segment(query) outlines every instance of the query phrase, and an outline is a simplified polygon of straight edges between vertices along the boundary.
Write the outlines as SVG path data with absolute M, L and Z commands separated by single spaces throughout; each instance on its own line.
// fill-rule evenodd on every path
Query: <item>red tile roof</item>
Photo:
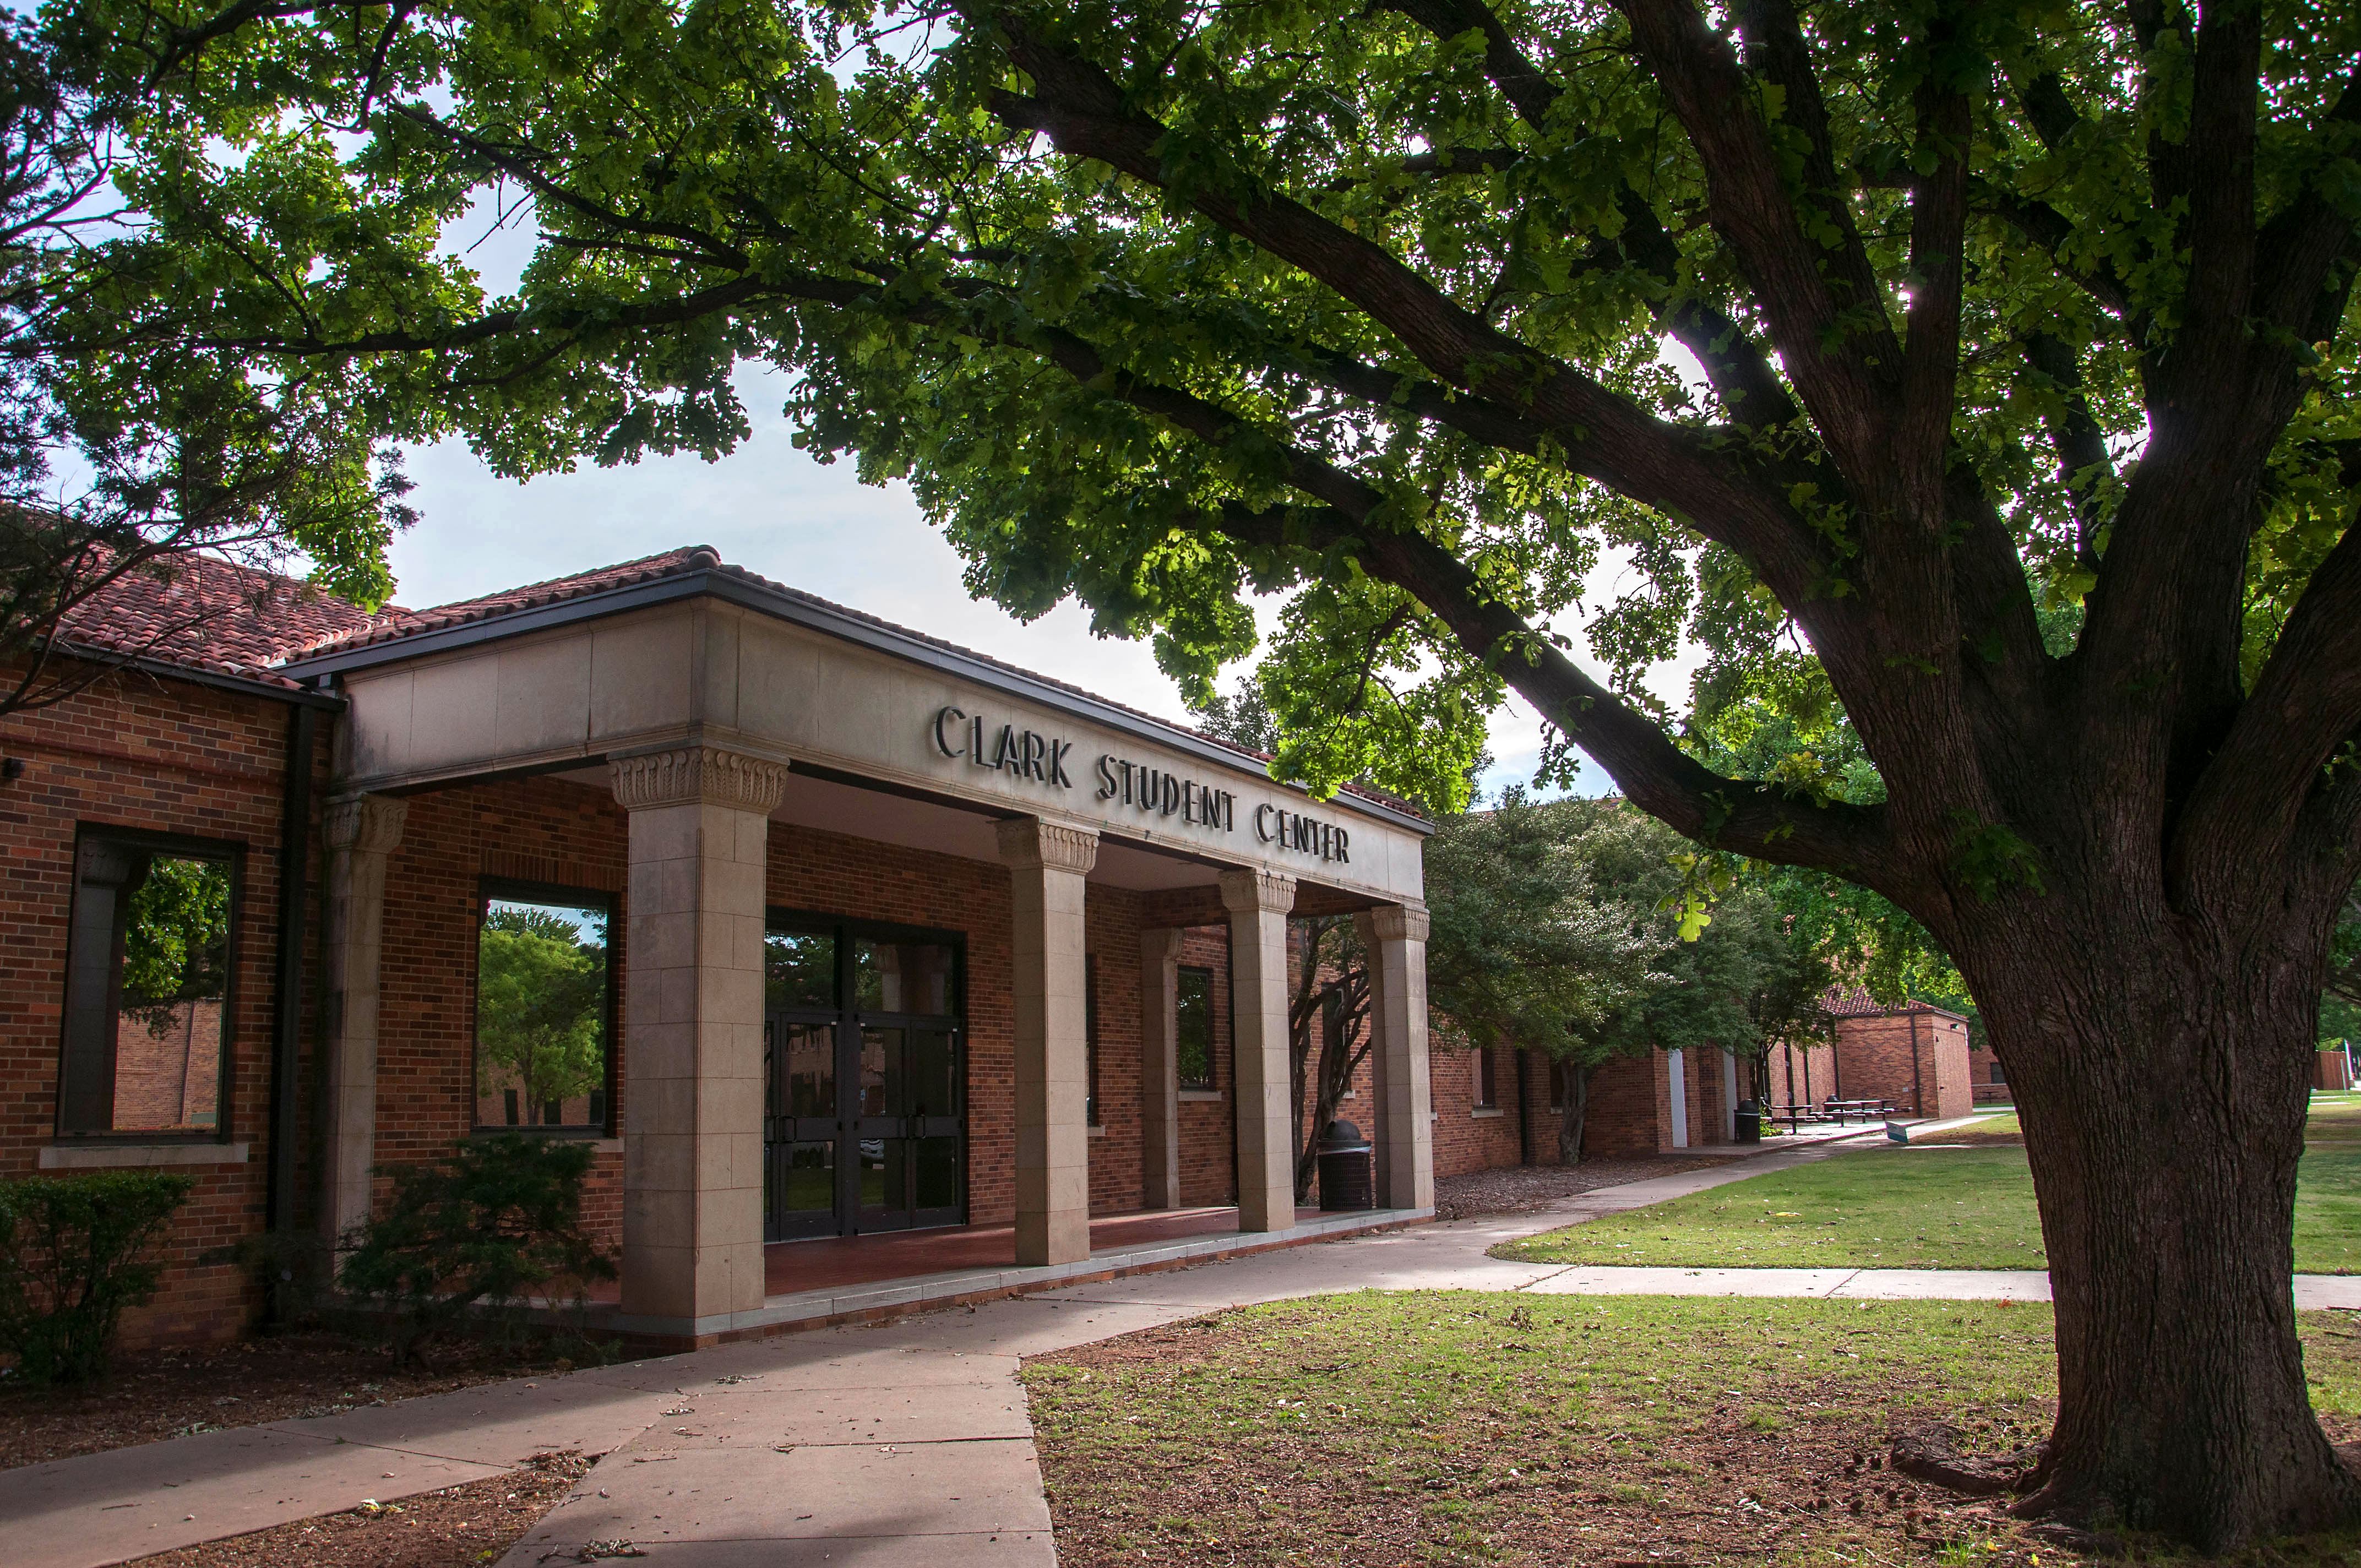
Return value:
M 1841 1016 L 1884 1015 L 1915 1013 L 1944 1013 L 1948 1014 L 1949 1010 L 1916 998 L 1907 998 L 1899 1005 L 1890 1006 L 1877 1001 L 1863 987 L 1830 987 L 1822 996 L 1822 1005 L 1828 1013 Z
M 810 594 L 722 561 L 718 550 L 697 544 L 467 600 L 416 610 L 391 610 L 356 628 L 340 630 L 287 655 L 302 658 L 392 642 L 420 634 L 540 608 L 596 594 L 694 573 L 717 572 L 806 605 L 916 642 L 1110 707 L 1173 731 L 1213 743 L 1245 758 L 1268 763 L 1268 755 L 1124 705 L 1079 687 Z M 1426 815 L 1418 806 L 1367 785 L 1347 784 L 1345 793 L 1418 817 Z
M 373 618 L 357 607 L 298 579 L 215 558 L 188 557 L 152 572 L 128 571 L 62 620 L 62 643 L 111 656 L 131 655 L 291 689 L 296 685 L 272 667 L 297 649 L 368 626 Z
M 313 655 L 393 641 L 414 635 L 506 615 L 601 592 L 723 566 L 719 553 L 710 546 L 686 547 L 474 598 L 415 610 L 390 609 L 357 628 L 339 628 L 290 656 Z M 752 576 L 736 568 L 724 568 L 741 576 Z

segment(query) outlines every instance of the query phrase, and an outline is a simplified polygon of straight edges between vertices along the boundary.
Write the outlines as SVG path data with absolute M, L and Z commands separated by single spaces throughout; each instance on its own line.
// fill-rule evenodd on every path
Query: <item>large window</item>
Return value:
M 235 846 L 104 829 L 85 829 L 78 839 L 57 1126 L 62 1135 L 141 1134 L 192 1136 L 221 1135 L 232 1003 L 233 941 L 239 890 L 240 852 Z
M 1496 1054 L 1492 1049 L 1478 1049 L 1474 1054 L 1473 1074 L 1474 1083 L 1474 1109 L 1499 1109 L 1498 1074 Z
M 1179 1088 L 1186 1091 L 1209 1091 L 1214 1088 L 1213 972 L 1207 968 L 1183 967 L 1178 970 L 1176 1047 Z
M 599 893 L 487 881 L 480 889 L 476 1019 L 477 1124 L 482 1129 L 527 1128 L 604 1133 L 609 1124 L 612 899 Z

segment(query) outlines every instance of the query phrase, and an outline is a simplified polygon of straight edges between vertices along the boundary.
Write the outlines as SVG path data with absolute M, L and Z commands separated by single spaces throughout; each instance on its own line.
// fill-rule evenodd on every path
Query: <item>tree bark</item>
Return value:
M 2166 1532 L 2208 1550 L 2343 1524 L 2361 1514 L 2361 1485 L 2337 1457 L 2311 1410 L 2291 1299 L 2292 1214 L 2308 1093 L 2325 925 L 2269 903 L 2243 940 L 2225 940 L 2222 926 L 2175 914 L 2150 919 L 2057 891 L 2010 905 L 2017 917 L 1961 941 L 1962 969 L 1980 1001 L 2025 1124 L 2055 1301 L 2060 1411 L 2023 1513 Z
M 1567 1088 L 1567 1103 L 1563 1109 L 1558 1138 L 1560 1164 L 1570 1167 L 1580 1164 L 1584 1154 L 1587 1099 L 1593 1069 L 1591 1065 L 1568 1061 L 1565 1066 L 1565 1076 Z

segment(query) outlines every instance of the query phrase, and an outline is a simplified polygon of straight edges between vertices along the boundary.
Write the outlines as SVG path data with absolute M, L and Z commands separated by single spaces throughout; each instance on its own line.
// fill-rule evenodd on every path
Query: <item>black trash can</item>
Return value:
M 1316 1154 L 1321 1202 L 1323 1212 L 1368 1211 L 1375 1207 L 1373 1146 L 1354 1124 L 1337 1119 L 1325 1126 Z
M 1751 1099 L 1738 1102 L 1735 1118 L 1735 1141 L 1740 1144 L 1755 1144 L 1761 1141 L 1761 1117 L 1758 1103 Z

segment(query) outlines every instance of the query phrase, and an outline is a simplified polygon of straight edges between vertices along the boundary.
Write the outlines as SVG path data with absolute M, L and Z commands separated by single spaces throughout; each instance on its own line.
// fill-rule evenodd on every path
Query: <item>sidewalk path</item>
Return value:
M 1572 1196 L 1536 1212 L 1438 1223 L 1013 1299 L 867 1327 L 824 1330 L 569 1375 L 468 1389 L 331 1417 L 223 1431 L 0 1473 L 0 1522 L 12 1568 L 87 1568 L 498 1474 L 541 1452 L 568 1448 L 607 1456 L 501 1560 L 500 1568 L 592 1561 L 593 1542 L 630 1541 L 653 1568 L 1049 1568 L 1056 1560 L 1018 1371 L 1020 1359 L 1246 1304 L 1369 1288 L 1620 1294 L 2046 1300 L 2043 1274 L 2004 1271 L 1603 1267 L 1508 1262 L 1485 1255 L 1498 1243 L 1834 1156 L 1840 1145 L 1777 1149 L 1716 1167 Z M 2298 1277 L 2296 1305 L 2361 1310 L 2361 1278 Z

